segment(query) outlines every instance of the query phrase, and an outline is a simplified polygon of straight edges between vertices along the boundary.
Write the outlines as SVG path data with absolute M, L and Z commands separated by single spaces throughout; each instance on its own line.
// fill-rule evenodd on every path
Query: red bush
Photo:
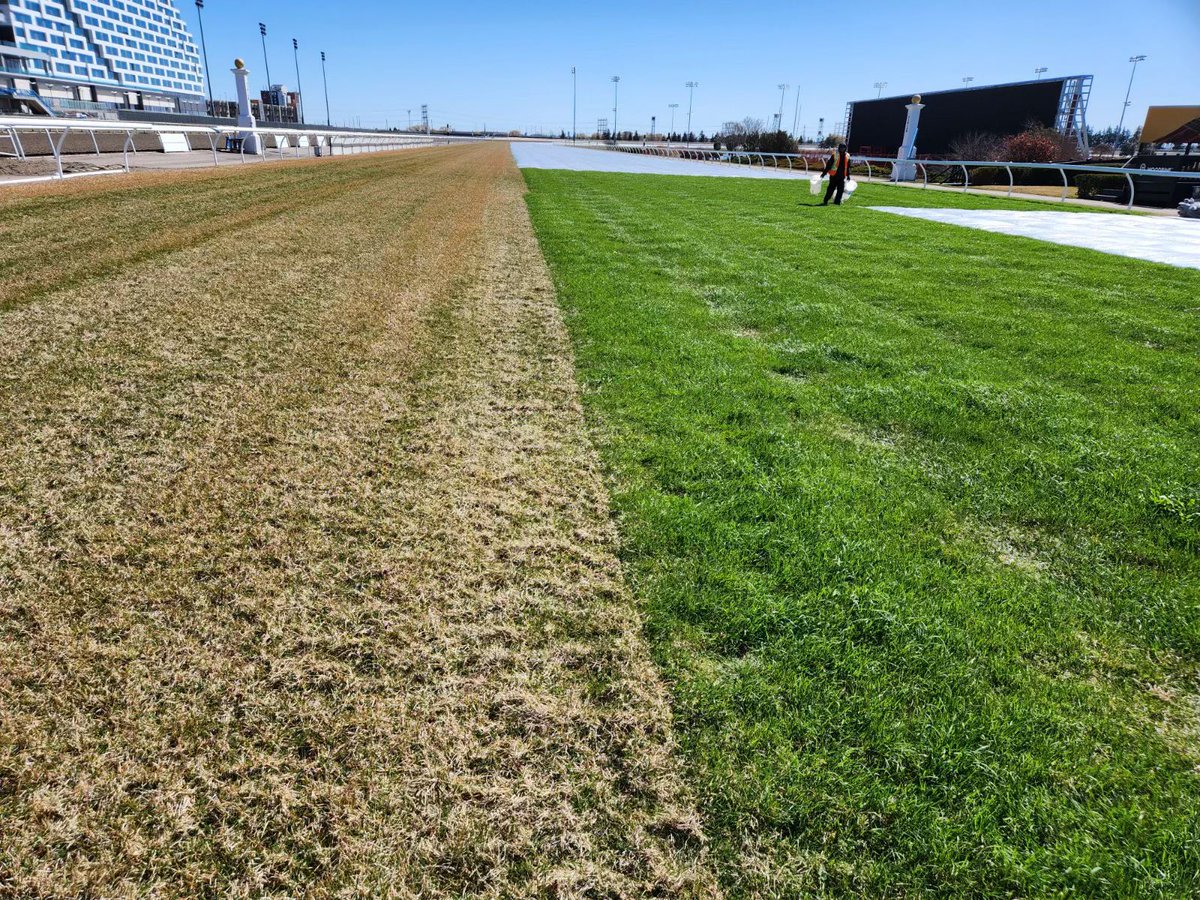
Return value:
M 1027 131 L 1009 138 L 1006 144 L 1007 159 L 1014 162 L 1047 163 L 1056 161 L 1061 151 L 1060 142 L 1041 130 L 1036 131 Z

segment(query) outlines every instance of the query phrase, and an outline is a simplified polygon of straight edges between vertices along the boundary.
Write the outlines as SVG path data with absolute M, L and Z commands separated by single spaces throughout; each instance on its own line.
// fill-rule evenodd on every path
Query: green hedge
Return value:
M 1112 176 L 1104 175 L 1079 174 L 1074 179 L 1080 199 L 1092 199 L 1101 191 L 1116 189 L 1123 191 L 1127 188 L 1127 182 L 1125 177 L 1116 175 Z

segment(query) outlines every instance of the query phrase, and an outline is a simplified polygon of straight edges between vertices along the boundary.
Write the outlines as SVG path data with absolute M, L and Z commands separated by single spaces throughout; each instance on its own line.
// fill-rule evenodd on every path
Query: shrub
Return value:
M 1006 154 L 1009 160 L 1015 162 L 1044 163 L 1054 162 L 1058 156 L 1060 151 L 1059 143 L 1041 129 L 1024 132 L 1009 138 L 1006 144 Z
M 1001 185 L 1007 187 L 1009 183 L 1008 175 L 1004 168 L 997 167 L 980 167 L 970 171 L 970 181 L 973 186 L 980 186 Z
M 1005 139 L 993 134 L 973 132 L 956 137 L 950 144 L 950 151 L 953 158 L 968 161 L 996 161 L 1002 159 L 1005 153 Z
M 1124 176 L 1115 176 L 1082 174 L 1076 176 L 1074 180 L 1078 191 L 1079 199 L 1093 199 L 1102 191 L 1114 189 L 1124 190 L 1128 185 Z

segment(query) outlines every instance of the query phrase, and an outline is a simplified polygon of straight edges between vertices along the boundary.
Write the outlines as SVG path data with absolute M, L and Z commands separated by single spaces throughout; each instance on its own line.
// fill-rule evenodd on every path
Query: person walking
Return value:
M 822 174 L 829 176 L 829 185 L 822 205 L 827 206 L 831 198 L 834 198 L 836 193 L 835 205 L 841 205 L 844 197 L 846 182 L 850 174 L 850 159 L 846 143 L 840 143 L 826 163 L 825 168 Z

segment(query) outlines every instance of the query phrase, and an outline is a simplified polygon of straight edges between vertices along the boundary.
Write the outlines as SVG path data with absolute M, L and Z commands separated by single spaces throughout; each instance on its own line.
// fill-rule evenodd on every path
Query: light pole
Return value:
M 327 112 L 327 127 L 331 127 L 331 122 L 329 100 L 326 69 L 326 53 L 321 50 L 321 56 L 323 80 L 325 97 Z
M 615 75 L 610 79 L 614 85 L 613 131 L 614 142 L 619 144 L 619 133 L 617 130 L 617 117 L 619 90 L 619 84 L 621 79 L 619 75 Z
M 1147 59 L 1146 55 L 1131 56 L 1129 60 L 1133 65 L 1129 85 L 1118 128 L 1119 133 L 1123 131 L 1123 123 L 1127 110 L 1130 105 L 1130 99 L 1132 87 L 1138 64 Z
M 649 141 L 653 141 L 655 135 L 656 129 L 656 123 L 657 117 L 652 115 L 650 134 L 648 138 Z
M 1041 80 L 1042 75 L 1048 71 L 1048 67 L 1039 67 L 1035 69 L 1035 73 L 1037 77 L 1037 80 Z
M 877 82 L 873 85 L 878 91 L 877 95 L 877 99 L 881 98 L 882 90 L 888 86 L 888 82 L 885 81 L 881 82 Z
M 208 89 L 209 108 L 208 113 L 214 115 L 213 102 L 212 85 L 207 54 L 202 12 L 204 5 L 204 0 L 195 0 L 200 31 L 205 70 L 206 81 Z
M 801 108 L 801 98 L 800 87 L 797 85 L 797 91 L 795 105 L 794 119 L 793 123 L 792 136 L 794 139 L 798 137 L 799 120 Z
M 971 76 L 969 76 L 962 79 L 965 86 L 969 87 L 971 83 L 976 79 Z
M 271 121 L 271 115 L 270 110 L 273 105 L 269 102 L 271 99 L 271 79 L 269 69 L 269 61 L 265 41 L 267 30 L 265 24 L 260 22 L 259 26 L 264 56 L 265 69 L 267 76 L 267 87 L 266 98 L 268 102 L 263 103 L 264 120 Z
M 265 69 L 267 76 L 267 83 L 268 93 L 271 89 L 271 80 L 269 68 L 269 60 L 266 47 L 265 40 L 267 33 L 267 29 L 264 23 L 259 22 L 259 26 L 264 56 Z
M 668 105 L 671 110 L 671 127 L 668 136 L 668 141 L 667 143 L 669 149 L 674 132 L 675 118 L 675 111 L 679 108 L 679 103 L 672 103 Z
M 297 85 L 298 104 L 297 111 L 300 124 L 304 124 L 303 97 L 298 59 L 298 40 L 294 38 L 292 41 L 293 45 Z
M 688 81 L 685 85 L 689 90 L 689 99 L 688 120 L 686 140 L 687 146 L 690 146 L 692 134 L 692 121 L 694 94 L 694 89 L 700 85 L 695 81 Z
M 573 118 L 572 143 L 575 144 L 577 139 L 577 69 L 574 65 L 572 68 L 573 88 Z
M 777 86 L 781 93 L 781 97 L 779 111 L 777 118 L 777 131 L 782 133 L 782 118 L 787 90 L 791 87 L 787 83 L 782 83 Z

